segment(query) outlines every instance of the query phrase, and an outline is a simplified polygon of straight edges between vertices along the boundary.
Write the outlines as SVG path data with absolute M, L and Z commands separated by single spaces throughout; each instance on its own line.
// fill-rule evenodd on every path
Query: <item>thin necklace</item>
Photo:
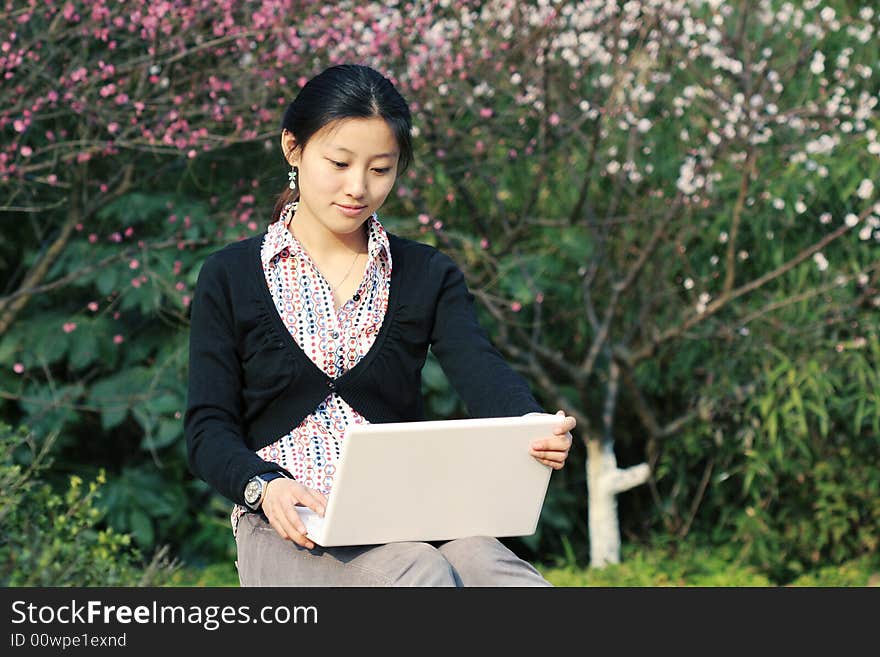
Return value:
M 336 285 L 331 287 L 331 291 L 335 293 L 336 291 L 349 276 L 353 268 L 355 263 L 358 259 L 361 254 L 358 252 L 356 255 L 343 279 Z
M 350 274 L 355 264 L 361 253 L 357 252 L 348 270 L 342 280 L 334 286 L 331 286 L 331 293 L 335 293 L 338 288 L 345 282 Z M 287 227 L 289 231 L 294 238 L 298 240 L 298 239 L 293 231 L 293 228 L 291 224 L 292 214 L 287 223 Z M 307 251 L 303 244 L 303 249 Z M 325 276 L 325 280 L 327 280 Z

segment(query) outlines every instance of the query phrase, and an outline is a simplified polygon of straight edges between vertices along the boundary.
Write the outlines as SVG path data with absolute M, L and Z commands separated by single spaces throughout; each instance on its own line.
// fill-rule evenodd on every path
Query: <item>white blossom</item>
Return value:
M 820 271 L 825 271 L 828 267 L 828 261 L 821 252 L 817 252 L 817 253 L 813 255 L 813 259 L 817 266 Z
M 874 190 L 874 186 L 873 182 L 869 179 L 863 179 L 860 184 L 856 192 L 857 196 L 862 199 L 866 199 L 870 198 L 873 194 Z
M 851 228 L 855 226 L 860 222 L 858 216 L 852 213 L 848 213 L 845 217 L 844 221 L 846 225 Z

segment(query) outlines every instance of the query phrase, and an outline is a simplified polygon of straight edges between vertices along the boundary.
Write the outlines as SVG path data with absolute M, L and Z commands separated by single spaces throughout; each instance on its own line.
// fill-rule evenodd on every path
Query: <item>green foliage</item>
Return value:
M 780 352 L 764 366 L 768 376 L 747 408 L 755 426 L 752 444 L 745 450 L 741 470 L 745 512 L 739 519 L 735 537 L 743 543 L 745 556 L 782 580 L 799 575 L 815 564 L 840 564 L 856 555 L 876 553 L 880 544 L 880 408 L 880 371 L 877 367 L 880 345 L 873 335 L 867 349 L 842 351 L 839 365 L 832 370 L 812 357 L 797 364 Z
M 779 585 L 757 567 L 743 562 L 737 555 L 735 546 L 697 544 L 694 540 L 673 545 L 664 539 L 646 544 L 628 543 L 622 549 L 622 563 L 605 566 L 600 569 L 582 567 L 573 562 L 540 566 L 539 570 L 553 585 L 561 587 L 766 587 Z M 835 566 L 827 566 L 805 574 L 790 582 L 788 586 L 877 586 L 880 582 L 880 563 L 875 556 L 858 558 Z
M 130 536 L 104 526 L 102 514 L 95 504 L 106 481 L 102 471 L 92 482 L 86 483 L 78 476 L 71 476 L 66 490 L 57 492 L 41 478 L 47 468 L 54 438 L 50 436 L 40 441 L 24 426 L 14 430 L 8 425 L 0 423 L 0 517 L 4 529 L 0 545 L 0 583 L 5 586 L 101 586 L 162 585 L 168 581 L 177 566 L 166 559 L 166 550 L 159 550 L 148 565 L 143 562 L 140 551 L 133 547 Z

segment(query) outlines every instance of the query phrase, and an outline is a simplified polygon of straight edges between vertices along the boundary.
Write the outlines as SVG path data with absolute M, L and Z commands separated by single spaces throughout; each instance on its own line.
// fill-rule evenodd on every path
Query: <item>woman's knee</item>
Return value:
M 440 551 L 427 543 L 417 542 L 389 544 L 397 554 L 395 558 L 399 565 L 399 569 L 392 581 L 394 586 L 457 586 L 455 571 Z

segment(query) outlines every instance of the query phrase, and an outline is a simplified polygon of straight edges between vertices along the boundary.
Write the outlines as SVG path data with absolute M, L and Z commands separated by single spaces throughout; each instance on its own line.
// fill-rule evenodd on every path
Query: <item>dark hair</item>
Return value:
M 327 68 L 307 82 L 288 106 L 284 114 L 281 127 L 293 133 L 298 146 L 304 147 L 311 137 L 327 125 L 339 119 L 381 117 L 387 122 L 399 146 L 398 175 L 407 169 L 412 160 L 411 115 L 407 103 L 391 82 L 379 72 L 365 65 L 345 64 Z M 273 211 L 273 221 L 278 219 L 284 205 L 298 197 L 299 192 L 288 188 L 280 195 Z

